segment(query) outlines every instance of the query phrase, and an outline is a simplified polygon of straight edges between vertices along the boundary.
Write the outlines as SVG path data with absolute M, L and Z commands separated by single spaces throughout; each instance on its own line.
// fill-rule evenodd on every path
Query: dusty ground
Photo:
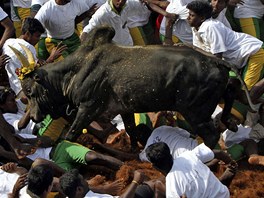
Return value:
M 264 198 L 264 167 L 258 166 L 253 166 L 248 164 L 246 158 L 239 160 L 238 163 L 239 167 L 236 175 L 231 184 L 230 189 L 230 193 L 232 198 Z M 142 169 L 148 177 L 152 179 L 161 177 L 161 173 L 152 168 L 150 163 L 142 163 L 138 161 L 134 160 L 135 161 L 127 161 L 121 168 L 117 173 L 107 172 L 101 170 L 97 170 L 93 171 L 94 174 L 89 176 L 93 176 L 97 174 L 106 174 L 106 178 L 100 183 L 104 182 L 107 183 L 119 179 L 123 179 L 124 183 L 124 188 L 131 182 L 134 170 L 138 169 Z M 124 151 L 129 152 L 130 147 L 129 146 L 129 140 L 125 133 L 121 133 L 121 135 L 117 135 L 117 133 L 112 135 L 108 138 L 107 143 L 113 147 L 120 149 Z M 221 174 L 224 169 L 224 165 L 219 165 L 218 171 L 216 173 L 217 176 Z M 94 141 L 91 137 L 89 141 Z
M 231 197 L 235 198 L 239 197 L 240 198 L 263 198 L 264 196 L 264 167 L 258 166 L 249 165 L 246 159 L 241 160 L 237 163 L 239 164 L 238 171 L 230 187 L 230 189 Z

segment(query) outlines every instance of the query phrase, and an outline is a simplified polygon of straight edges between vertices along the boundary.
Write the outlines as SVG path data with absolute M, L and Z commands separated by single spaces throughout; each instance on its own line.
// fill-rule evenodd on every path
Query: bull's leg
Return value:
M 214 126 L 213 121 L 208 121 L 210 122 L 203 123 L 197 126 L 197 129 L 194 131 L 197 131 L 197 134 L 202 138 L 204 142 L 209 148 L 214 149 L 219 140 L 220 136 L 220 134 Z
M 137 139 L 134 133 L 133 134 L 133 130 L 134 130 L 136 126 L 135 123 L 134 114 L 132 113 L 129 113 L 125 114 L 121 114 L 125 127 L 126 131 L 130 137 L 131 145 L 131 149 L 134 150 L 137 148 Z
M 101 111 L 101 110 L 100 106 L 95 104 L 93 105 L 87 105 L 87 103 L 81 103 L 78 108 L 78 111 L 74 120 L 66 136 L 66 139 L 73 141 L 75 141 L 78 137 L 83 131 L 95 118 Z M 96 108 L 97 106 L 98 108 Z
M 230 116 L 231 111 L 234 101 L 237 96 L 240 89 L 240 83 L 238 79 L 232 78 L 231 77 L 228 84 L 223 97 L 225 103 L 222 115 L 221 120 L 225 125 L 227 128 L 234 132 L 238 130 L 236 123 L 231 119 L 231 114 Z

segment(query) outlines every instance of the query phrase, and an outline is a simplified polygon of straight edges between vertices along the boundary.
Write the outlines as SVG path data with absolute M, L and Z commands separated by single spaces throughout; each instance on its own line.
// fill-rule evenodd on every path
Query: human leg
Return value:
M 114 157 L 123 161 L 127 160 L 131 160 L 138 159 L 138 154 L 134 153 L 129 153 L 116 149 L 113 148 L 109 146 L 107 146 L 103 144 L 94 144 L 95 151 L 96 150 L 100 152 L 106 153 Z
M 172 40 L 174 44 L 181 43 L 182 43 L 179 38 L 174 35 L 172 35 Z M 160 34 L 160 38 L 161 42 L 164 42 L 165 38 L 165 35 Z
M 261 28 L 260 30 L 261 26 L 262 20 L 257 18 L 242 18 L 240 19 L 239 20 L 239 24 L 242 32 L 246 33 L 255 37 L 259 39 L 261 39 Z
M 250 91 L 250 96 L 253 103 L 259 103 L 257 102 L 264 103 L 264 98 L 262 97 L 264 93 L 264 79 L 262 79 L 256 83 L 252 88 Z
M 30 16 L 30 8 L 24 8 L 18 7 L 14 7 L 14 12 L 16 16 L 17 20 L 15 21 L 13 21 L 14 26 L 16 30 L 16 36 L 18 39 L 21 35 L 21 30 L 22 24 L 24 19 Z
M 253 102 L 256 102 L 259 98 L 260 94 L 263 90 L 258 86 L 264 83 L 260 81 L 263 79 L 264 72 L 263 65 L 264 67 L 264 61 L 262 57 L 264 56 L 264 50 L 262 47 L 259 51 L 250 57 L 247 66 L 244 68 L 243 77 L 247 87 L 250 91 L 250 95 L 253 100 Z M 249 109 L 249 107 L 245 104 L 240 103 L 242 102 L 236 101 L 235 101 L 232 107 L 231 113 L 241 120 L 239 121 L 243 124 L 246 119 L 246 116 Z M 239 95 L 240 99 L 242 98 Z M 251 92 L 252 89 L 252 94 Z
M 52 160 L 59 166 L 63 169 L 66 170 L 70 170 L 74 168 L 76 168 L 81 165 L 87 165 L 85 158 L 87 152 L 91 151 L 90 149 L 81 145 L 80 144 L 71 142 L 64 140 L 57 145 L 55 150 L 53 154 L 52 155 Z
M 142 46 L 145 45 L 154 44 L 154 30 L 149 21 L 146 25 L 132 28 L 129 28 L 130 34 L 133 40 L 133 44 L 136 45 Z
M 255 165 L 263 165 L 264 167 L 264 156 L 258 155 L 258 146 L 256 142 L 252 139 L 247 139 L 240 143 L 245 149 L 245 152 L 248 157 L 249 157 L 248 160 L 249 163 Z
M 91 185 L 89 181 L 88 182 L 90 190 L 96 193 L 103 194 L 109 194 L 114 196 L 120 193 L 124 185 L 122 180 L 117 180 L 113 182 L 108 184 L 100 184 L 95 186 Z
M 86 153 L 85 158 L 86 163 L 90 165 L 99 165 L 106 166 L 114 170 L 118 170 L 123 164 L 123 162 L 113 157 L 98 153 L 94 151 L 90 151 Z
M 100 140 L 101 143 L 105 143 L 107 140 L 107 139 L 111 133 L 115 130 L 117 130 L 116 128 L 116 124 L 114 125 L 113 126 L 110 122 L 110 126 L 107 128 L 103 129 L 97 122 L 93 121 L 87 128 L 89 134 L 91 134 Z
M 243 74 L 243 78 L 246 84 L 248 89 L 251 90 L 252 87 L 263 78 L 264 72 L 264 68 L 263 70 L 264 64 L 264 60 L 263 58 L 264 54 L 264 50 L 262 47 L 258 52 L 250 56 L 248 63 L 244 70 Z
M 36 47 L 37 51 L 38 58 L 44 60 L 48 59 L 49 55 L 50 55 L 46 48 L 45 41 L 46 37 L 43 37 L 42 39 L 41 37 Z

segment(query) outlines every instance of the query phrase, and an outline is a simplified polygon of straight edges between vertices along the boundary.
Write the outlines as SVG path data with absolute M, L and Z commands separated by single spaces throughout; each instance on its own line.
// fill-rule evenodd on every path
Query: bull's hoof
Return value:
M 198 124 L 197 131 L 196 129 L 198 135 L 203 139 L 204 144 L 210 148 L 210 149 L 214 149 L 216 146 L 220 138 L 220 134 L 216 129 L 212 121 L 209 122 L 200 124 L 199 126 Z
M 221 120 L 222 122 L 227 128 L 228 129 L 234 132 L 237 132 L 238 131 L 238 127 L 235 121 L 231 118 L 230 118 L 226 120 Z

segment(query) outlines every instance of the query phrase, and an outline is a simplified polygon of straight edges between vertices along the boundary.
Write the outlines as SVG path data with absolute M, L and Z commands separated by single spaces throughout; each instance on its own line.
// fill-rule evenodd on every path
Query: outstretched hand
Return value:
M 15 147 L 14 151 L 18 159 L 22 159 L 29 155 L 31 155 L 35 153 L 37 148 L 39 144 L 38 141 L 35 145 L 25 144 L 20 144 L 16 149 Z
M 17 169 L 17 164 L 12 162 L 8 162 L 10 163 L 7 163 L 3 165 L 2 165 L 1 169 L 6 172 L 10 173 L 14 173 Z
M 27 177 L 28 175 L 28 173 L 26 173 L 20 176 L 19 177 L 16 182 L 13 188 L 13 190 L 11 196 L 8 197 L 19 197 L 19 193 L 22 188 L 27 185 L 28 181 Z

